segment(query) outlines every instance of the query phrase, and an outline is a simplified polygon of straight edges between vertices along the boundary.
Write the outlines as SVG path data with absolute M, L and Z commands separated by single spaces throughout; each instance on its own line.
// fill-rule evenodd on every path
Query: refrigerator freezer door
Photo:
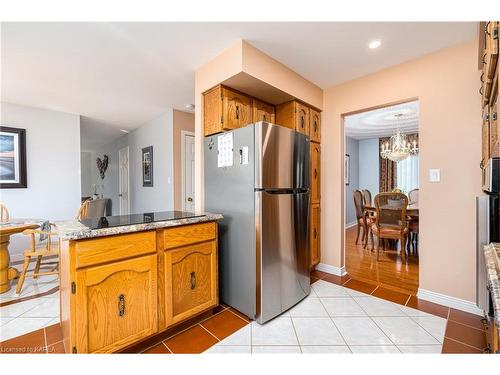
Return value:
M 285 194 L 279 191 L 257 191 L 256 195 L 257 235 L 257 260 L 258 264 L 257 285 L 257 314 L 256 319 L 259 323 L 263 323 L 277 316 L 297 303 L 310 293 L 309 258 L 308 224 L 309 206 L 309 193 Z
M 301 133 L 295 131 L 281 126 L 263 122 L 254 123 L 255 135 L 255 188 L 260 189 L 289 189 L 294 188 L 309 189 L 309 138 Z

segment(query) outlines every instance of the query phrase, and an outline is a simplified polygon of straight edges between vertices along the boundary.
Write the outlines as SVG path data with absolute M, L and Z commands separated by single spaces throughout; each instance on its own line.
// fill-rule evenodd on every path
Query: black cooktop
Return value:
M 112 216 L 109 216 L 98 218 L 83 219 L 79 221 L 84 225 L 91 229 L 98 229 L 115 227 L 148 223 L 155 222 L 174 220 L 197 217 L 204 216 L 203 214 L 196 214 L 192 212 L 176 211 L 162 211 L 164 212 L 159 212 L 136 214 Z

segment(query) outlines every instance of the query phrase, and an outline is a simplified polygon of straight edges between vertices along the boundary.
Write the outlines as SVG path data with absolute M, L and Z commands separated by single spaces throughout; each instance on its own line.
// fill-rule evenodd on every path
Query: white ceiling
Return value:
M 397 105 L 364 112 L 357 114 L 345 117 L 344 122 L 345 135 L 358 140 L 391 136 L 399 128 L 403 134 L 418 133 L 419 123 L 419 105 L 418 101 L 414 101 Z M 403 116 L 395 116 L 400 114 Z
M 166 107 L 181 109 L 188 103 L 194 103 L 194 71 L 240 38 L 244 39 L 323 88 L 364 75 L 473 38 L 476 34 L 476 23 L 354 23 L 350 22 L 338 23 L 204 23 L 2 23 L 1 43 L 2 61 L 1 71 L 2 75 L 1 95 L 3 101 L 80 114 L 91 120 L 112 125 L 118 128 L 133 129 L 163 113 Z M 381 39 L 382 47 L 370 51 L 366 46 L 371 39 Z

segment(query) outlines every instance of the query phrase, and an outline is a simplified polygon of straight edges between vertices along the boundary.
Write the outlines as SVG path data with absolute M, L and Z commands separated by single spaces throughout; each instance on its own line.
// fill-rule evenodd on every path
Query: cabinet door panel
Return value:
M 273 123 L 275 123 L 275 111 L 274 106 L 260 101 L 253 98 L 252 106 L 253 112 L 253 117 L 252 122 L 256 122 L 263 121 Z
M 227 130 L 235 129 L 246 125 L 252 122 L 251 99 L 248 97 L 228 89 L 223 89 L 224 103 L 223 128 Z
M 487 162 L 490 157 L 490 136 L 489 132 L 490 128 L 489 123 L 489 110 L 487 105 L 483 110 L 482 136 L 482 161 L 483 167 Z
M 314 204 L 311 206 L 310 233 L 310 267 L 312 268 L 320 262 L 320 204 Z
M 489 111 L 489 127 L 490 149 L 490 157 L 499 157 L 499 150 L 498 127 L 498 116 L 497 112 L 498 108 L 498 96 L 496 96 L 491 107 Z
M 113 352 L 143 338 L 155 333 L 157 328 L 157 255 L 150 255 L 100 266 L 92 267 L 77 271 L 77 337 L 79 341 L 77 345 L 77 351 L 85 353 Z
M 296 116 L 295 120 L 296 120 L 295 130 L 300 132 L 309 136 L 309 120 L 310 122 L 309 108 L 306 106 L 300 103 L 296 102 L 295 105 L 296 110 L 295 112 Z
M 216 241 L 207 242 L 183 247 L 165 252 L 165 276 L 166 324 L 168 326 L 188 318 L 211 307 L 215 306 L 218 302 L 217 289 L 217 266 Z
M 316 203 L 320 203 L 320 145 L 315 143 L 310 143 L 311 150 L 310 154 L 311 160 L 311 166 L 310 170 L 311 176 L 310 178 L 311 184 L 310 188 L 311 192 L 311 203 L 315 204 Z
M 310 109 L 310 141 L 320 143 L 321 125 L 321 116 L 320 112 L 316 111 L 317 110 Z
M 204 135 L 206 136 L 218 133 L 222 131 L 222 114 L 222 88 L 219 86 L 203 94 L 203 107 L 204 129 Z

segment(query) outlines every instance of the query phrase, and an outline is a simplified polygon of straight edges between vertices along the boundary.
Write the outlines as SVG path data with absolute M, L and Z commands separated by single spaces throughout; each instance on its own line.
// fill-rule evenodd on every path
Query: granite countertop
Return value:
M 61 240 L 77 240 L 108 236 L 149 230 L 193 224 L 219 220 L 220 220 L 224 217 L 220 214 L 205 212 L 201 213 L 196 213 L 194 217 L 173 219 L 128 225 L 112 226 L 105 228 L 90 228 L 78 220 L 56 221 L 55 225 Z
M 488 279 L 488 283 L 492 297 L 492 302 L 494 310 L 494 316 L 500 335 L 500 269 L 497 268 L 496 257 L 500 256 L 500 243 L 492 243 L 484 247 L 484 254 L 485 258 L 487 275 Z

